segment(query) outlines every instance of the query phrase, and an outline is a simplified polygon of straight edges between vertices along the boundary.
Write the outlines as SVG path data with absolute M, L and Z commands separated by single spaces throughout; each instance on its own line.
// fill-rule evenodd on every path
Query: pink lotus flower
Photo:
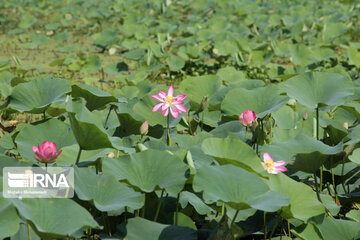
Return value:
M 240 114 L 239 119 L 240 123 L 246 127 L 251 127 L 253 122 L 256 121 L 257 116 L 256 116 L 255 112 L 250 110 L 246 110 L 245 112 L 241 113 L 241 116 Z
M 32 147 L 33 149 L 34 154 L 36 155 L 35 158 L 38 161 L 42 163 L 52 163 L 56 161 L 57 157 L 61 154 L 62 150 L 56 153 L 57 149 L 57 147 L 55 143 L 47 141 L 46 141 L 40 146 L 38 143 L 38 147 L 34 146 Z
M 166 93 L 162 91 L 159 91 L 158 95 L 151 95 L 151 97 L 161 102 L 157 104 L 156 104 L 153 109 L 152 111 L 155 112 L 161 110 L 162 115 L 164 116 L 168 116 L 169 112 L 169 108 L 171 115 L 175 118 L 177 118 L 179 114 L 183 112 L 187 112 L 187 109 L 181 104 L 185 103 L 183 101 L 186 97 L 186 95 L 178 95 L 174 98 L 173 95 L 174 90 L 172 85 L 168 90 L 168 94 L 166 96 Z
M 289 170 L 282 165 L 286 164 L 286 162 L 284 161 L 278 161 L 274 162 L 272 157 L 267 152 L 263 154 L 263 158 L 264 162 L 262 164 L 264 168 L 264 169 L 268 171 L 268 173 L 274 174 L 278 174 L 278 173 L 287 171 Z

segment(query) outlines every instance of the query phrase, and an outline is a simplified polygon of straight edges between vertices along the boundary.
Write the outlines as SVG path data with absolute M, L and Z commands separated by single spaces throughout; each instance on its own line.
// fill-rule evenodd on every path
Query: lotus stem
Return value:
M 75 165 L 78 165 L 80 158 L 82 150 L 82 149 L 80 146 L 78 153 Z
M 175 220 L 175 226 L 179 225 L 178 224 L 178 207 L 180 195 L 180 193 L 178 193 L 176 201 L 176 205 Z
M 290 223 L 289 220 L 287 220 L 288 228 L 288 235 L 291 239 Z
M 266 217 L 266 213 L 264 210 L 264 240 L 268 239 L 267 238 L 267 230 Z
M 319 108 L 317 105 L 316 110 L 316 139 L 318 140 L 320 139 L 319 134 Z M 323 168 L 324 167 L 320 166 L 320 185 L 319 189 L 320 193 L 322 191 L 323 179 Z
M 164 188 L 161 193 L 161 196 L 160 196 L 156 211 L 155 217 L 154 218 L 154 222 L 156 222 L 159 214 L 162 202 L 163 195 L 164 193 Z
M 170 146 L 171 146 L 170 131 L 170 114 L 168 114 L 167 119 L 167 145 Z
M 44 110 L 43 115 L 43 120 L 46 120 L 46 114 Z
M 271 239 L 274 233 L 277 226 L 278 226 L 279 220 L 281 216 L 280 217 L 280 212 L 276 218 L 275 224 L 273 226 L 269 239 Z
M 234 224 L 237 216 L 239 212 L 239 210 L 236 210 L 236 212 L 232 220 L 230 227 Z
M 247 130 L 248 130 L 246 126 L 245 129 L 245 142 L 247 138 Z
M 107 129 L 107 125 L 110 114 L 113 108 L 113 105 L 110 106 L 105 122 L 104 127 L 106 129 Z
M 127 223 L 127 215 L 128 211 L 126 205 L 124 209 L 125 210 L 124 215 L 125 223 Z
M 272 139 L 273 135 L 272 129 L 273 125 L 273 119 L 271 116 L 269 120 L 270 124 L 270 139 Z
M 204 121 L 203 123 L 204 119 L 204 110 L 202 113 L 201 126 L 201 131 L 203 131 L 204 125 Z
M 28 230 L 28 240 L 31 240 L 31 232 L 30 225 L 28 222 L 27 226 Z
M 334 175 L 334 171 L 333 168 L 331 168 L 332 182 L 334 189 L 336 204 L 338 202 L 337 191 L 335 183 Z
M 323 166 L 320 166 L 320 182 L 319 191 L 322 192 L 323 184 Z
M 316 111 L 316 139 L 319 140 L 319 109 L 317 106 Z
M 222 205 L 221 216 L 224 216 L 225 214 L 225 204 L 223 201 Z
M 145 209 L 146 205 L 146 194 L 145 196 L 144 205 L 143 206 L 141 214 L 142 218 L 145 218 L 145 213 L 146 207 Z
M 320 196 L 318 186 L 317 177 L 315 173 L 314 174 L 314 178 L 316 191 L 317 197 L 320 202 L 322 202 Z

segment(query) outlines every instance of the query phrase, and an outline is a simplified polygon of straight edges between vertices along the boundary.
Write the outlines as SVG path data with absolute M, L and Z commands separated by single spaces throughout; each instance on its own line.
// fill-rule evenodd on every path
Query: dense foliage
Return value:
M 0 238 L 19 239 L 107 239 L 202 239 L 265 239 L 348 240 L 360 238 L 360 125 L 360 1 L 202 0 L 162 1 L 35 0 L 19 1 L 0 0 L 0 74 L 1 112 L 0 167 L 15 166 L 75 166 L 75 197 L 71 199 L 7 199 L 0 196 Z M 52 146 L 51 155 L 43 153 L 45 146 Z M 175 99 L 174 109 L 164 109 Z M 174 96 L 168 92 L 170 85 L 174 85 Z M 277 161 L 280 171 L 272 171 Z

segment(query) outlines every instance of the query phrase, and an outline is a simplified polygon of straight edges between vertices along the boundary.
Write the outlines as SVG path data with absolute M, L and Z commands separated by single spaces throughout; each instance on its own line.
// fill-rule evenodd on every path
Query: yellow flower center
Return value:
M 266 160 L 265 165 L 264 163 L 264 167 L 268 172 L 272 172 L 273 171 L 275 166 L 274 167 L 274 162 L 271 160 Z
M 167 104 L 171 104 L 172 100 L 174 97 L 168 96 L 166 96 L 165 99 L 165 101 Z

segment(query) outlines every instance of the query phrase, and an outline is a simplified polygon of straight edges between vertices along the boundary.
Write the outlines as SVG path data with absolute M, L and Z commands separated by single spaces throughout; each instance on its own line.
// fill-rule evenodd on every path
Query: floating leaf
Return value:
M 164 151 L 159 151 L 150 149 L 142 152 L 131 154 L 130 157 L 124 157 L 120 159 L 106 159 L 103 163 L 103 169 L 104 173 L 113 175 L 120 180 L 128 180 L 130 184 L 135 186 L 146 192 L 152 192 L 158 186 L 166 190 L 170 195 L 175 195 L 181 191 L 186 180 L 185 175 L 185 171 L 187 170 L 187 166 L 176 156 Z
M 90 227 L 96 229 L 100 228 L 96 221 L 92 217 L 89 212 L 79 205 L 74 201 L 70 199 L 54 198 L 55 199 L 37 198 L 29 198 L 21 200 L 14 199 L 10 200 L 25 219 L 31 222 L 40 236 L 43 238 L 58 238 L 70 236 L 78 238 L 82 236 L 84 227 Z M 71 216 L 72 221 L 69 221 L 69 216 Z
M 75 168 L 75 177 L 74 181 L 76 182 L 75 191 L 78 197 L 82 200 L 91 200 L 97 209 L 101 211 L 116 211 L 123 210 L 124 207 L 129 207 L 133 209 L 137 209 L 142 207 L 144 203 L 145 199 L 144 195 L 140 193 L 136 192 L 132 189 L 128 187 L 123 183 L 118 182 L 113 176 L 100 176 L 95 174 L 95 169 L 83 168 Z
M 259 118 L 263 118 L 267 114 L 275 111 L 285 104 L 288 100 L 288 97 L 279 95 L 278 87 L 271 86 L 267 87 L 257 88 L 252 90 L 248 90 L 240 88 L 236 88 L 229 91 L 226 95 L 221 107 L 225 114 L 230 115 L 234 115 L 238 116 L 243 112 L 249 109 L 255 112 Z
M 336 73 L 318 72 L 310 72 L 301 74 L 291 78 L 283 84 L 283 89 L 290 97 L 295 99 L 304 105 L 314 110 L 319 104 L 323 104 L 331 106 L 335 105 L 339 105 L 345 102 L 346 98 L 354 94 L 354 87 L 350 79 L 345 76 Z
M 10 97 L 10 102 L 8 108 L 16 111 L 23 112 L 38 113 L 42 113 L 53 103 L 58 102 L 65 101 L 66 96 L 71 90 L 69 82 L 63 79 L 45 75 L 46 76 L 40 76 L 35 78 L 31 81 L 26 83 L 20 83 L 14 88 L 12 93 Z

